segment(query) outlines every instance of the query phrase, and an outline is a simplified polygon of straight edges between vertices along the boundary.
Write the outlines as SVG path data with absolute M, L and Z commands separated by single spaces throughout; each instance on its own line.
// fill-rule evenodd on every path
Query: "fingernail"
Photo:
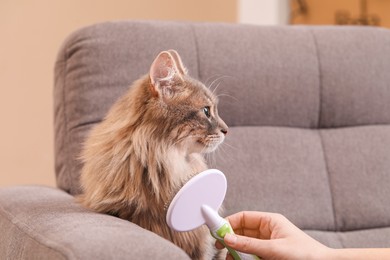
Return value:
M 236 243 L 237 239 L 237 237 L 235 235 L 227 233 L 224 238 L 224 240 L 227 244 L 232 245 L 234 245 Z

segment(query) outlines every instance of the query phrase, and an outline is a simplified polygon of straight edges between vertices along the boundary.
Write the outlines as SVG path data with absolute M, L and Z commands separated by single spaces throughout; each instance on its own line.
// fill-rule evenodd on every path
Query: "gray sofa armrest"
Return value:
M 130 222 L 107 215 L 91 212 L 75 202 L 72 196 L 58 189 L 39 186 L 17 186 L 19 187 L 0 188 L 0 255 L 6 259 L 156 259 L 189 259 L 185 252 L 167 240 Z

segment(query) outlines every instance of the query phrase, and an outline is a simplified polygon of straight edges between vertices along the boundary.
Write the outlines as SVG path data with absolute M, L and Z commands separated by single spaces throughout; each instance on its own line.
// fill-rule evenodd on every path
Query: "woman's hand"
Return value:
M 256 255 L 264 259 L 320 259 L 327 255 L 331 249 L 318 242 L 303 232 L 282 215 L 273 213 L 257 212 L 240 212 L 227 217 L 236 235 L 228 234 L 223 238 L 226 245 L 234 249 L 242 252 Z M 222 244 L 217 241 L 216 245 L 219 249 L 224 248 Z M 229 254 L 227 258 L 233 259 Z

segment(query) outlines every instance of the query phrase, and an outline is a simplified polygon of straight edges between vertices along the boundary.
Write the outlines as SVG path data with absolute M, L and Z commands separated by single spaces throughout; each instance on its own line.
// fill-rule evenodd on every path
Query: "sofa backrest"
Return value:
M 66 40 L 59 53 L 55 68 L 55 86 L 54 90 L 55 116 L 56 173 L 58 186 L 74 195 L 80 191 L 78 181 L 81 165 L 77 158 L 89 130 L 104 117 L 110 107 L 134 80 L 147 73 L 153 59 L 162 50 L 175 49 L 179 52 L 191 75 L 213 87 L 219 86 L 217 90 L 220 95 L 219 113 L 230 127 L 226 142 L 210 161 L 210 167 L 221 169 L 228 178 L 228 190 L 225 204 L 226 214 L 242 210 L 256 210 L 280 212 L 286 215 L 301 228 L 327 230 L 351 230 L 390 226 L 390 31 L 384 29 L 356 27 L 307 27 L 301 26 L 263 27 L 243 25 L 196 23 L 122 21 L 105 23 L 84 28 L 74 33 Z

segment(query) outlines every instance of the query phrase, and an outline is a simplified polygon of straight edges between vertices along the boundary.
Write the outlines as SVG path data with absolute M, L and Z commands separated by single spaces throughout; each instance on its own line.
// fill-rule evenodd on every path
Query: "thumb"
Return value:
M 237 235 L 235 234 L 229 234 L 229 233 L 225 235 L 224 240 L 225 244 L 231 248 L 237 250 L 241 252 L 246 253 L 257 255 L 263 255 L 266 250 L 266 245 L 268 241 L 249 237 Z

